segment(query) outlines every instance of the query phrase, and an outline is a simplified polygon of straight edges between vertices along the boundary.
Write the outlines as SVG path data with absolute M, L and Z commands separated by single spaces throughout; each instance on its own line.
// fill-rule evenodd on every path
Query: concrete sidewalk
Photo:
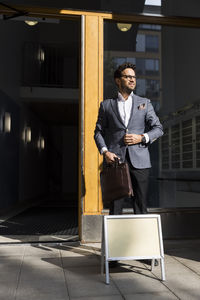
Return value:
M 153 273 L 149 270 L 149 266 L 137 261 L 129 261 L 123 262 L 116 268 L 110 269 L 110 285 L 105 285 L 105 277 L 100 275 L 100 254 L 98 244 L 85 245 L 64 243 L 59 245 L 0 245 L 0 263 L 1 267 L 0 286 L 0 300 L 65 300 L 69 299 L 92 300 L 110 299 L 117 300 L 124 299 L 128 300 L 133 299 L 185 299 L 189 300 L 196 299 L 200 299 L 200 240 L 186 240 L 182 241 L 164 241 L 165 255 L 166 281 L 161 283 L 160 279 L 160 267 L 155 267 Z

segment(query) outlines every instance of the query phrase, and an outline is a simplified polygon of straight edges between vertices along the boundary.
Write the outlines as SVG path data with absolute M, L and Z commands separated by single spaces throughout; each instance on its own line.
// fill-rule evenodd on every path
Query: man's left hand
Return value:
M 125 134 L 124 139 L 124 143 L 127 145 L 131 145 L 141 143 L 142 139 L 142 135 L 134 134 Z

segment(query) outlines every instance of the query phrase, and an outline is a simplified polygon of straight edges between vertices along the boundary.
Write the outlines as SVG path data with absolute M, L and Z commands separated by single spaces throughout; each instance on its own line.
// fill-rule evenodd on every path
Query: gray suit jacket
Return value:
M 138 169 L 149 168 L 151 167 L 150 157 L 148 149 L 148 145 L 154 141 L 158 138 L 163 135 L 162 125 L 156 115 L 152 105 L 149 99 L 143 98 L 133 94 L 133 98 L 132 109 L 129 122 L 127 128 L 124 124 L 120 116 L 118 109 L 117 99 L 108 99 L 103 101 L 100 105 L 98 117 L 94 134 L 94 138 L 99 151 L 100 152 L 103 147 L 107 147 L 109 151 L 114 153 L 119 156 L 121 161 L 125 161 L 126 149 L 128 148 L 130 159 L 133 166 Z M 139 134 L 147 133 L 149 137 L 149 143 L 144 145 L 142 143 L 128 146 L 124 142 L 124 136 L 127 130 L 128 128 L 128 133 L 132 133 Z

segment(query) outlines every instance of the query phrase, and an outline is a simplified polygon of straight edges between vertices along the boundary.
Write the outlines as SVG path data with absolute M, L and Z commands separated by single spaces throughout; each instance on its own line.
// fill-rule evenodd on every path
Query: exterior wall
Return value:
M 85 189 L 84 197 L 81 209 L 82 219 L 82 226 L 80 235 L 83 241 L 99 241 L 101 229 L 101 217 L 102 205 L 99 181 L 99 166 L 101 163 L 101 158 L 98 153 L 93 137 L 94 128 L 98 112 L 99 103 L 103 98 L 103 15 L 99 15 L 94 13 L 85 13 L 85 80 L 84 84 L 85 90 L 84 99 L 85 97 L 84 114 L 85 117 L 84 122 L 84 141 L 83 174 L 83 178 Z M 66 11 L 62 14 L 71 15 L 80 15 L 83 13 L 69 12 Z M 123 17 L 123 21 L 132 21 L 131 15 L 127 17 Z M 158 23 L 162 20 L 153 19 L 151 23 L 156 22 Z M 113 15 L 109 15 L 106 17 L 112 19 Z M 144 18 L 139 21 L 145 23 L 145 18 Z M 169 23 L 175 21 L 171 20 Z M 134 20 L 139 20 L 136 18 Z

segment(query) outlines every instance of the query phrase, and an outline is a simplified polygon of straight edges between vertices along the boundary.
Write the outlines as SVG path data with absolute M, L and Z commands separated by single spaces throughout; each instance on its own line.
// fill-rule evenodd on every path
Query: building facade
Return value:
M 102 215 L 108 213 L 108 209 L 102 203 L 99 177 L 102 161 L 94 142 L 93 135 L 100 102 L 105 98 L 111 97 L 116 90 L 112 75 L 117 65 L 127 61 L 137 64 L 137 94 L 150 99 L 164 126 L 165 135 L 151 146 L 152 165 L 148 203 L 149 211 L 160 213 L 162 217 L 164 238 L 184 238 L 199 237 L 200 192 L 199 187 L 200 174 L 199 100 L 200 96 L 199 59 L 200 44 L 199 40 L 200 28 L 200 19 L 197 13 L 200 5 L 193 1 L 189 7 L 182 1 L 158 1 L 154 5 L 149 1 L 105 1 L 101 0 L 92 4 L 88 1 L 59 2 L 55 8 L 50 0 L 47 7 L 40 1 L 28 5 L 23 1 L 9 1 L 0 6 L 1 22 L 0 28 L 3 38 L 3 42 L 0 48 L 2 65 L 0 88 L 1 130 L 0 138 L 1 148 L 1 168 L 0 172 L 1 190 L 1 209 L 8 208 L 19 202 L 31 201 L 49 195 L 57 195 L 77 209 L 79 224 L 79 238 L 85 242 L 100 241 Z M 38 22 L 36 26 L 31 27 L 24 23 L 25 20 Z M 11 117 L 12 131 L 8 128 Z M 131 212 L 127 204 L 126 212 Z

